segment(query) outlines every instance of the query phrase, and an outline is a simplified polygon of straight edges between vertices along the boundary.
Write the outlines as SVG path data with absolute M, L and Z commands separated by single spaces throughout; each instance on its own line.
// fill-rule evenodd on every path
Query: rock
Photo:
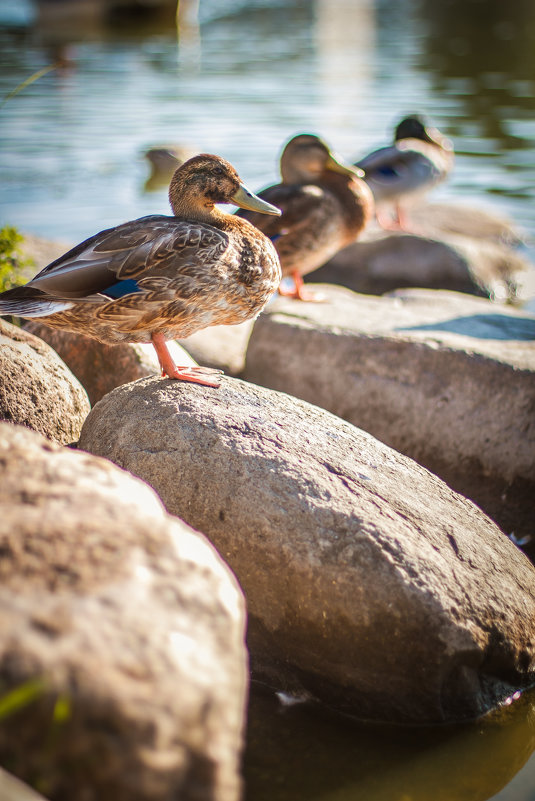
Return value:
M 523 240 L 521 233 L 510 219 L 487 209 L 472 207 L 456 203 L 435 202 L 429 203 L 427 199 L 411 205 L 408 209 L 410 221 L 417 229 L 430 236 L 439 236 L 443 234 L 455 234 L 474 239 L 482 239 L 499 243 L 513 247 L 521 245 Z
M 247 350 L 246 379 L 282 391 L 323 407 L 376 436 L 380 440 L 419 462 L 482 507 L 505 531 L 521 537 L 532 535 L 535 491 L 535 353 L 535 320 L 528 314 L 493 305 L 490 301 L 442 291 L 405 290 L 392 297 L 374 298 L 331 287 L 321 287 L 329 302 L 322 304 L 305 304 L 279 298 L 257 321 Z
M 29 262 L 22 272 L 25 280 L 31 280 L 39 271 L 65 253 L 73 246 L 72 243 L 61 241 L 53 241 L 39 237 L 30 233 L 24 233 L 20 249 L 23 261 Z
M 56 351 L 78 379 L 87 392 L 92 405 L 115 387 L 147 376 L 160 374 L 160 368 L 153 346 L 149 344 L 126 343 L 117 345 L 107 345 L 82 335 L 52 328 L 36 320 L 29 320 L 24 322 L 24 328 L 45 341 Z M 176 362 L 184 366 L 198 364 L 177 342 L 169 341 L 168 347 Z
M 0 798 L 4 801 L 47 801 L 42 795 L 37 793 L 24 783 L 0 768 Z
M 84 420 L 90 408 L 87 396 L 83 388 L 57 354 L 40 339 L 0 319 L 0 419 L 24 425 L 61 444 L 68 444 L 77 440 Z
M 116 462 L 155 487 L 167 508 L 207 535 L 236 574 L 246 594 L 249 613 L 248 638 L 255 674 L 282 688 L 307 692 L 345 711 L 370 719 L 425 723 L 474 717 L 510 695 L 518 685 L 535 678 L 535 567 L 482 512 L 419 465 L 341 419 L 297 399 L 226 377 L 219 390 L 147 379 L 113 390 L 87 416 L 79 446 Z
M 240 324 L 231 325 L 212 326 L 197 332 L 186 339 L 179 341 L 186 351 L 201 365 L 223 370 L 225 374 L 236 377 L 240 376 L 245 366 L 245 356 L 248 342 L 254 322 L 252 319 Z
M 403 233 L 390 233 L 372 228 L 358 241 L 337 254 L 324 266 L 307 277 L 308 281 L 342 285 L 354 291 L 369 294 L 382 294 L 398 288 L 413 287 L 458 291 L 504 301 L 515 300 L 524 293 L 524 275 L 534 267 L 509 245 L 515 242 L 513 228 L 508 224 L 480 211 L 442 204 L 414 212 L 414 219 L 421 232 L 419 236 Z
M 0 678 L 3 702 L 13 690 L 19 707 L 0 728 L 0 761 L 51 798 L 84 801 L 168 801 L 172 798 L 235 801 L 239 795 L 239 767 L 246 686 L 243 598 L 232 575 L 203 536 L 167 514 L 151 488 L 104 460 L 57 446 L 22 428 L 3 423 L 0 427 Z

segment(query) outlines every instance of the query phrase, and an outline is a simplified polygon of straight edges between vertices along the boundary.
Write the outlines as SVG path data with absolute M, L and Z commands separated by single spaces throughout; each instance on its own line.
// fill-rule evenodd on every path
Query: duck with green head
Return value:
M 281 276 L 279 260 L 271 241 L 249 222 L 215 208 L 217 203 L 228 203 L 270 215 L 280 215 L 280 210 L 256 196 L 245 187 L 233 166 L 219 156 L 202 154 L 190 159 L 177 169 L 170 183 L 169 196 L 173 216 L 151 215 L 104 230 L 86 240 L 50 264 L 28 283 L 0 294 L 0 314 L 40 319 L 52 327 L 83 334 L 106 344 L 125 342 L 153 342 L 164 376 L 216 387 L 220 384 L 221 371 L 200 367 L 180 367 L 174 364 L 166 344 L 167 340 L 187 337 L 196 331 L 212 325 L 240 323 L 257 315 L 278 287 Z

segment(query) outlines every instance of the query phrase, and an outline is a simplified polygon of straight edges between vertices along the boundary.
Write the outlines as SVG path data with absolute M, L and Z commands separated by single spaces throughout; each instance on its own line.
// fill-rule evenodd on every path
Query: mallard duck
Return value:
M 435 128 L 429 127 L 420 115 L 412 115 L 405 118 L 396 126 L 393 145 L 374 150 L 355 164 L 366 172 L 365 179 L 375 198 L 377 222 L 384 228 L 391 229 L 410 230 L 404 207 L 409 199 L 427 192 L 438 183 L 446 178 L 453 166 L 454 155 L 452 142 Z M 390 219 L 383 211 L 385 206 L 394 206 L 395 220 Z
M 238 215 L 250 221 L 272 239 L 280 258 L 283 276 L 292 276 L 295 286 L 289 290 L 280 287 L 278 292 L 302 300 L 320 300 L 318 296 L 303 288 L 303 276 L 320 267 L 339 250 L 355 240 L 373 214 L 373 197 L 368 187 L 361 179 L 364 174 L 362 170 L 343 164 L 317 135 L 301 134 L 291 139 L 285 146 L 280 159 L 281 182 L 258 193 L 261 198 L 282 209 L 282 216 L 276 220 L 267 220 L 255 213 L 239 211 Z
M 219 386 L 221 371 L 200 367 L 176 367 L 166 346 L 166 340 L 187 337 L 196 331 L 212 325 L 240 323 L 257 315 L 277 288 L 281 277 L 279 261 L 272 242 L 250 223 L 216 208 L 215 203 L 229 203 L 271 215 L 280 215 L 280 210 L 256 196 L 245 187 L 232 165 L 218 156 L 202 154 L 190 159 L 177 169 L 170 183 L 169 198 L 174 216 L 151 215 L 105 230 L 86 240 L 50 264 L 28 283 L 0 294 L 0 313 L 28 318 L 39 317 L 50 326 L 84 334 L 107 344 L 123 342 L 153 342 L 163 375 L 209 386 Z
M 145 183 L 144 187 L 145 191 L 151 191 L 159 189 L 169 184 L 169 182 L 176 169 L 183 163 L 196 154 L 192 149 L 182 145 L 176 144 L 163 144 L 158 146 L 154 146 L 145 151 L 143 155 L 149 163 L 151 172 Z

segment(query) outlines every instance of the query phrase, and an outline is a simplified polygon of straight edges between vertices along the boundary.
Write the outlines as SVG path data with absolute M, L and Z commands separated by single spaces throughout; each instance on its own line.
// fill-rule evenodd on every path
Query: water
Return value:
M 0 97 L 4 97 L 29 76 L 61 57 L 67 62 L 18 93 L 0 109 L 0 223 L 10 222 L 25 231 L 73 243 L 106 227 L 149 213 L 168 213 L 166 190 L 146 192 L 147 165 L 142 154 L 149 145 L 175 141 L 198 151 L 217 152 L 233 162 L 250 188 L 258 189 L 278 179 L 277 157 L 284 142 L 298 131 L 318 132 L 350 160 L 389 140 L 393 126 L 405 112 L 422 111 L 454 141 L 458 156 L 451 180 L 435 191 L 433 198 L 468 203 L 510 216 L 529 239 L 524 251 L 535 263 L 535 3 L 531 0 L 298 0 L 291 2 L 255 0 L 200 0 L 200 28 L 186 31 L 177 47 L 176 32 L 168 18 L 105 22 L 100 15 L 48 21 L 40 12 L 53 9 L 53 1 L 37 9 L 29 0 L 0 0 Z M 454 728 L 409 732 L 358 725 L 303 706 L 280 708 L 271 697 L 256 690 L 252 696 L 246 764 L 247 801 L 480 801 L 535 801 L 535 698 L 532 692 L 488 722 Z
M 148 168 L 141 154 L 149 145 L 171 141 L 223 155 L 236 165 L 245 182 L 257 189 L 277 179 L 277 159 L 284 140 L 300 130 L 319 132 L 343 155 L 352 159 L 389 140 L 394 125 L 406 111 L 422 110 L 453 139 L 459 156 L 451 180 L 435 192 L 435 199 L 456 198 L 509 215 L 530 238 L 535 241 L 535 9 L 531 0 L 507 2 L 396 0 L 306 0 L 287 2 L 201 0 L 201 27 L 177 44 L 175 30 L 164 23 L 110 26 L 94 20 L 60 25 L 56 22 L 10 27 L 6 23 L 11 17 L 32 19 L 31 4 L 0 0 L 0 89 L 2 97 L 37 70 L 64 55 L 70 66 L 51 72 L 7 102 L 0 112 L 0 217 L 37 234 L 74 242 L 110 225 L 148 213 L 168 213 L 165 189 L 149 194 L 142 191 Z M 484 9 L 484 26 L 477 15 Z
M 535 690 L 483 720 L 462 726 L 445 726 L 432 729 L 391 727 L 358 723 L 303 704 L 284 706 L 259 685 L 253 687 L 245 768 L 248 801 L 487 801 L 532 801 L 535 797 L 535 759 L 531 755 L 535 746 Z

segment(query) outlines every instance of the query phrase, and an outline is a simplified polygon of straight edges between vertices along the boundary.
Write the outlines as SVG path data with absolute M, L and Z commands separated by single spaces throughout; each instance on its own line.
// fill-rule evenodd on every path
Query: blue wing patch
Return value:
M 395 168 L 385 165 L 376 169 L 375 172 L 380 175 L 386 178 L 397 177 L 398 173 Z
M 129 294 L 141 291 L 136 280 L 132 279 L 125 279 L 117 282 L 104 290 L 101 290 L 100 294 L 102 294 L 113 299 L 117 299 Z

